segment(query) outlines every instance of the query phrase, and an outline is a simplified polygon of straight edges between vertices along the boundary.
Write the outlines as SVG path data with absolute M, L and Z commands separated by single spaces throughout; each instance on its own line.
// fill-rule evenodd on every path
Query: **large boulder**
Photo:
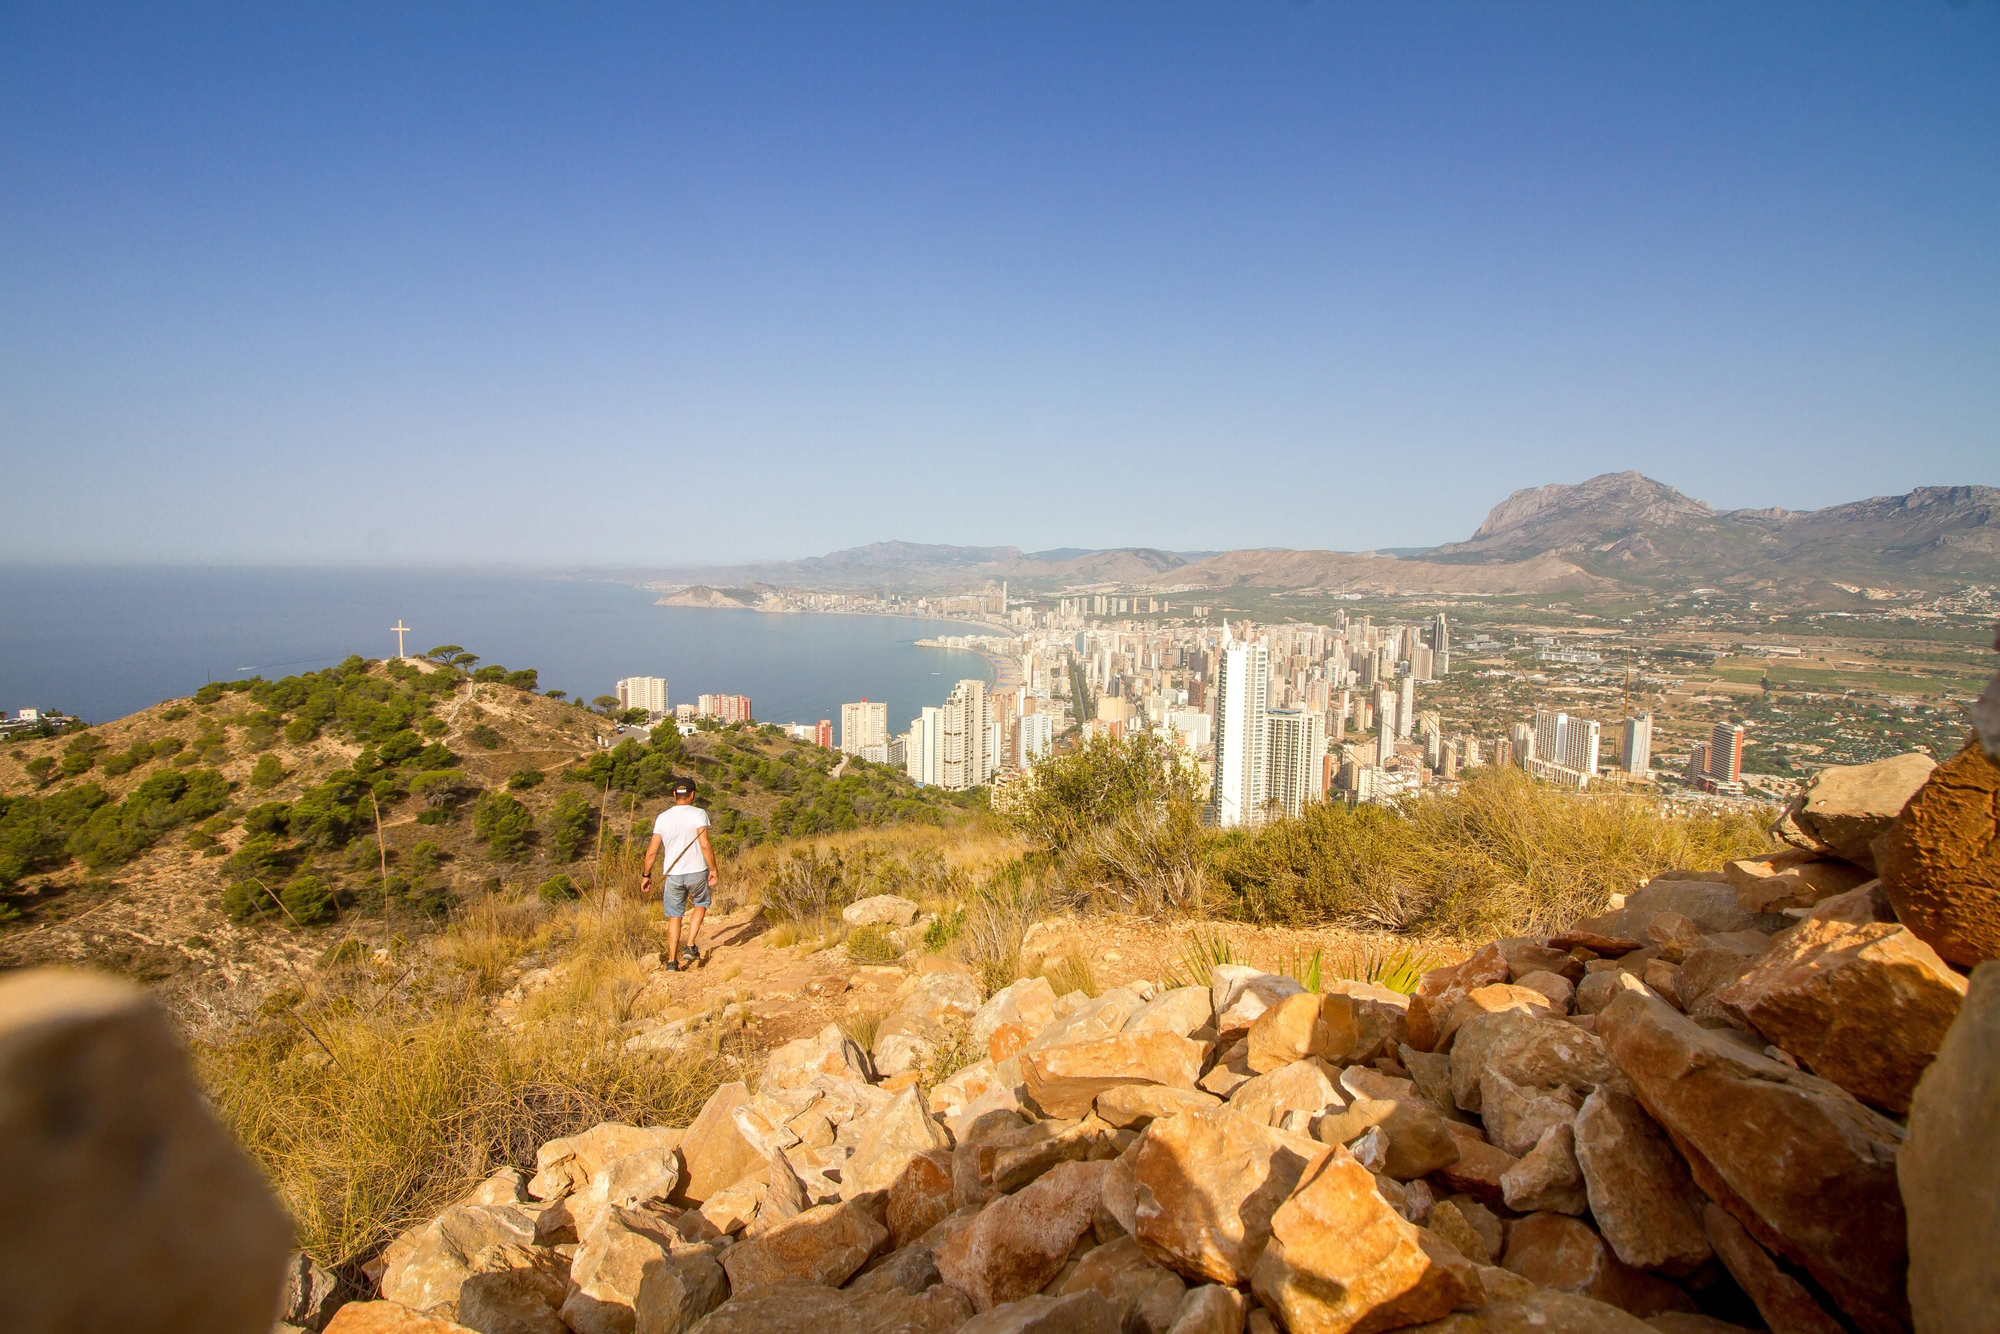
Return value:
M 752 1098 L 745 1083 L 733 1082 L 719 1087 L 687 1128 L 680 1143 L 683 1168 L 677 1197 L 697 1205 L 762 1168 L 766 1158 L 737 1128 L 733 1114 L 736 1109 L 749 1103 Z
M 1869 872 L 1846 861 L 1825 857 L 1815 851 L 1795 848 L 1727 862 L 1725 871 L 1742 907 L 1753 912 L 1767 912 L 1796 907 L 1808 907 L 1828 897 L 1849 892 L 1872 877 Z
M 931 1151 L 951 1148 L 950 1136 L 925 1108 L 915 1085 L 903 1091 L 886 1107 L 855 1122 L 857 1137 L 853 1154 L 842 1171 L 841 1195 L 850 1199 L 867 1192 L 891 1189 L 915 1156 Z
M 1421 1100 L 1413 1098 L 1373 1098 L 1361 1096 L 1343 1110 L 1323 1116 L 1313 1128 L 1314 1137 L 1327 1144 L 1349 1144 L 1369 1132 L 1377 1132 L 1382 1149 L 1381 1161 L 1374 1168 L 1396 1181 L 1413 1181 L 1457 1163 L 1461 1156 L 1460 1139 L 1437 1113 Z
M 1834 1084 L 1763 1056 L 1714 1030 L 1705 1029 L 1656 998 L 1626 993 L 1599 1017 L 1599 1029 L 1611 1057 L 1631 1082 L 1639 1101 L 1679 1147 L 1698 1185 L 1739 1219 L 1761 1243 L 1807 1271 L 1867 1334 L 1898 1334 L 1909 1327 L 1904 1285 L 1907 1257 L 1904 1216 L 1894 1172 L 1902 1130 Z
M 1048 1284 L 1062 1269 L 1074 1245 L 1095 1221 L 1106 1164 L 1070 1162 L 1058 1165 L 1015 1194 L 994 1201 L 953 1234 L 935 1252 L 935 1263 L 944 1281 L 968 1294 L 980 1312 L 1029 1296 Z
M 1232 976 L 1225 980 L 1222 967 L 1218 967 L 1211 988 L 1212 994 L 1219 992 L 1220 998 L 1214 1002 L 1215 1026 L 1219 1038 L 1225 1042 L 1246 1034 L 1254 1022 L 1269 1008 L 1287 997 L 1303 994 L 1306 990 L 1297 980 L 1282 974 L 1256 973 L 1249 977 Z
M 1789 842 L 1830 853 L 1868 869 L 1876 868 L 1870 844 L 1886 830 L 1937 766 L 1928 755 L 1908 753 L 1865 765 L 1828 767 L 1809 779 L 1778 824 L 1777 832 Z
M 1315 1057 L 1284 1064 L 1271 1072 L 1254 1077 L 1233 1091 L 1228 1104 L 1232 1109 L 1262 1123 L 1303 1135 L 1311 1134 L 1315 1121 L 1325 1112 L 1345 1106 L 1346 1099 L 1336 1084 L 1338 1073 Z
M 1247 1033 L 1247 1061 L 1253 1071 L 1264 1074 L 1309 1057 L 1338 1061 L 1356 1044 L 1359 1034 L 1355 1003 L 1343 995 L 1320 995 L 1304 992 L 1279 999 L 1253 1021 Z
M 1548 1212 L 1531 1214 L 1508 1227 L 1503 1267 L 1540 1285 L 1588 1297 L 1642 1317 L 1668 1310 L 1695 1310 L 1693 1301 L 1676 1285 L 1647 1272 L 1625 1265 L 1586 1222 L 1564 1215 Z
M 707 1248 L 684 1246 L 656 1216 L 614 1207 L 607 1210 L 581 1244 L 570 1265 L 570 1290 L 561 1305 L 561 1321 L 577 1334 L 636 1334 L 642 1291 L 650 1281 L 654 1290 L 645 1304 L 654 1314 L 653 1327 L 681 1331 L 690 1327 L 728 1295 L 723 1271 Z
M 975 1013 L 970 1023 L 969 1038 L 975 1050 L 984 1052 L 994 1031 L 1005 1023 L 1023 1023 L 1038 1031 L 1054 1021 L 1056 996 L 1048 979 L 1040 976 L 1018 980 L 995 992 Z
M 1223 1105 L 1218 1097 L 1197 1089 L 1184 1089 L 1159 1085 L 1119 1085 L 1100 1094 L 1093 1104 L 1095 1114 L 1111 1126 L 1142 1130 L 1155 1119 L 1170 1116 L 1185 1110 L 1197 1110 Z
M 1030 1098 L 1048 1115 L 1056 1117 L 1077 1117 L 1088 1111 L 1094 1099 L 1107 1089 L 1126 1084 L 1153 1084 L 1192 1090 L 1202 1071 L 1205 1045 L 1170 1031 L 1118 1032 L 1065 1045 L 1025 1050 L 1020 1057 L 1024 1085 Z
M 1897 1170 L 1908 1219 L 1911 1251 L 1909 1294 L 1919 1334 L 1976 1329 L 2000 1310 L 2000 1185 L 2000 1157 L 1993 1144 L 1994 1127 L 2000 1124 L 2000 963 L 1986 963 L 1973 973 L 1967 999 L 1933 1062 L 1918 1085 Z
M 1574 1152 L 1584 1179 L 1590 1210 L 1605 1240 L 1624 1263 L 1679 1278 L 1693 1274 L 1712 1254 L 1699 1217 L 1701 1197 L 1684 1164 L 1667 1137 L 1634 1097 L 1610 1088 L 1599 1088 L 1588 1096 L 1574 1123 Z
M 1131 1032 L 1161 1030 L 1191 1037 L 1198 1031 L 1210 1025 L 1213 1019 L 1212 994 L 1208 987 L 1186 986 L 1164 990 L 1141 1006 L 1126 1023 L 1124 1031 Z
M 421 1311 L 458 1302 L 461 1286 L 471 1275 L 488 1270 L 481 1257 L 509 1253 L 505 1248 L 528 1248 L 535 1244 L 537 1220 L 515 1206 L 461 1205 L 448 1208 L 435 1218 L 401 1235 L 384 1250 L 380 1290 L 384 1298 Z
M 1410 996 L 1376 984 L 1343 979 L 1328 979 L 1323 984 L 1323 994 L 1346 996 L 1353 1004 L 1358 1033 L 1355 1044 L 1343 1055 L 1329 1058 L 1337 1064 L 1359 1063 L 1366 1064 L 1386 1056 L 1394 1056 L 1407 1040 Z
M 1919 1076 L 1934 1057 L 1962 1003 L 1966 984 L 1931 948 L 1902 926 L 1880 922 L 1858 927 L 1843 921 L 1810 920 L 1781 935 L 1755 966 L 1715 995 L 1725 1009 L 1814 1070 L 1869 1104 L 1898 1115 L 1906 1112 Z
M 1423 976 L 1408 1008 L 1406 1026 L 1408 1044 L 1417 1050 L 1428 1052 L 1436 1049 L 1441 1039 L 1441 1026 L 1461 998 L 1480 987 L 1509 982 L 1511 971 L 1503 952 L 1497 944 L 1489 944 L 1460 963 L 1432 970 Z
M 1224 1106 L 1210 1110 L 1186 1112 L 1153 1122 L 1128 1152 L 1136 1199 L 1132 1232 L 1151 1257 L 1190 1279 L 1244 1285 L 1270 1236 L 1270 1217 L 1302 1180 L 1334 1151 L 1312 1140 L 1262 1125 Z
M 1800 1281 L 1787 1274 L 1728 1211 L 1711 1202 L 1704 1206 L 1703 1220 L 1714 1251 L 1738 1286 L 1748 1295 L 1769 1327 L 1785 1334 L 1843 1334 L 1842 1326 L 1825 1311 Z
M 1791 924 L 1783 914 L 1747 910 L 1725 877 L 1711 878 L 1675 871 L 1655 878 L 1631 893 L 1609 924 L 1617 935 L 1649 941 L 1649 929 L 1654 917 L 1672 912 L 1688 919 L 1702 935 L 1750 930 L 1777 931 Z M 1633 960 L 1621 954 L 1621 964 L 1631 968 Z
M 1116 1309 L 1110 1300 L 1094 1289 L 1085 1289 L 1060 1296 L 1034 1294 L 981 1313 L 960 1328 L 957 1334 L 1108 1334 L 1118 1328 Z
M 1964 969 L 2000 957 L 2000 766 L 1975 742 L 1937 770 L 1908 803 L 1878 845 L 1883 886 L 1900 920 L 1948 961 Z
M 814 1206 L 749 1239 L 731 1246 L 721 1257 L 733 1291 L 758 1283 L 818 1283 L 837 1287 L 886 1246 L 890 1234 L 870 1213 L 855 1204 L 843 1202 Z
M 858 1043 L 848 1037 L 835 1025 L 829 1024 L 816 1035 L 787 1042 L 770 1053 L 759 1081 L 760 1094 L 803 1088 L 819 1075 L 866 1080 L 869 1076 L 868 1058 Z
M 517 1263 L 496 1266 L 471 1275 L 461 1287 L 456 1309 L 459 1322 L 487 1334 L 571 1334 L 558 1313 L 570 1287 L 569 1268 L 560 1255 L 550 1249 L 523 1253 Z
M 1502 1177 L 1503 1200 L 1509 1208 L 1521 1213 L 1552 1212 L 1573 1215 L 1583 1215 L 1588 1205 L 1584 1180 L 1576 1156 L 1573 1124 L 1564 1123 L 1549 1127 L 1535 1146 Z
M 678 1129 L 637 1127 L 606 1121 L 582 1133 L 545 1142 L 536 1153 L 536 1172 L 526 1189 L 534 1198 L 546 1201 L 591 1191 L 594 1179 L 605 1173 L 595 1193 L 596 1201 L 638 1203 L 626 1198 L 642 1176 L 657 1176 L 674 1157 L 683 1132 Z M 614 1190 L 608 1169 L 619 1160 L 638 1154 L 648 1155 L 620 1170 L 618 1188 Z M 659 1197 L 671 1192 L 675 1183 L 670 1179 Z M 509 1200 L 491 1199 L 476 1202 L 505 1203 Z M 678 1177 L 677 1163 L 672 1176 Z
M 1464 1024 L 1452 1049 L 1452 1084 L 1454 1099 L 1465 1111 L 1482 1111 L 1481 1080 L 1494 1071 L 1518 1086 L 1538 1090 L 1575 1089 L 1580 1093 L 1608 1082 L 1623 1082 L 1597 1037 L 1567 1020 L 1549 1015 L 1511 1011 L 1477 1016 Z
M 0 979 L 0 1166 L 18 1201 L 0 1225 L 0 1326 L 26 1331 L 101 1329 L 140 1332 L 197 1329 L 225 1334 L 262 1334 L 272 1325 L 292 1229 L 261 1175 L 211 1113 L 166 1014 L 137 987 L 98 975 L 39 968 Z
M 1168 1334 L 1174 1326 L 1188 1291 L 1180 1277 L 1153 1262 L 1131 1236 L 1122 1236 L 1090 1250 L 1058 1284 L 1056 1296 L 1090 1289 L 1111 1300 L 1124 1334 Z
M 934 1150 L 913 1156 L 889 1188 L 884 1220 L 890 1232 L 890 1245 L 896 1248 L 909 1246 L 957 1208 L 956 1190 L 952 1172 L 952 1153 L 941 1150 Z
M 875 925 L 905 927 L 914 923 L 922 911 L 920 905 L 908 899 L 893 895 L 881 894 L 860 899 L 844 907 L 841 912 L 842 922 L 852 927 Z
M 1357 1330 L 1388 1330 L 1442 1317 L 1459 1305 L 1477 1301 L 1483 1293 L 1473 1264 L 1455 1249 L 1430 1237 L 1398 1215 L 1376 1189 L 1374 1177 L 1345 1151 L 1338 1151 L 1274 1212 L 1271 1238 L 1254 1267 L 1251 1286 L 1262 1303 L 1278 1313 L 1290 1334 L 1345 1334 Z

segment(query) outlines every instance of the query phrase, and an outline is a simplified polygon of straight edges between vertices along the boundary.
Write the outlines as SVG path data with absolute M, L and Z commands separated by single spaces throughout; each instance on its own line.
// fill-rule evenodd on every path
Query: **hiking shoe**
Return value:
M 683 967 L 697 966 L 701 961 L 701 953 L 697 948 L 690 946 L 683 949 L 679 957 L 679 964 Z
M 663 962 L 662 968 L 666 971 L 679 971 L 679 966 L 674 960 L 668 960 Z

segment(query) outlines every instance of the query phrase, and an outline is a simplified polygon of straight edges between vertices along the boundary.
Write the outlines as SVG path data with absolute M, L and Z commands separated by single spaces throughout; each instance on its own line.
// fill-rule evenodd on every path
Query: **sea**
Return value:
M 838 721 L 842 702 L 884 701 L 893 730 L 900 730 L 926 705 L 941 704 L 960 678 L 994 679 L 992 665 L 979 653 L 916 646 L 918 638 L 968 633 L 964 623 L 904 617 L 657 606 L 658 593 L 615 582 L 505 572 L 390 569 L 0 567 L 0 710 L 53 709 L 101 723 L 194 691 L 207 681 L 282 676 L 331 666 L 353 653 L 376 659 L 396 652 L 395 623 L 406 624 L 409 653 L 457 643 L 487 664 L 538 669 L 541 686 L 589 699 L 610 693 L 622 676 L 663 676 L 674 704 L 708 693 L 748 694 L 758 722 Z

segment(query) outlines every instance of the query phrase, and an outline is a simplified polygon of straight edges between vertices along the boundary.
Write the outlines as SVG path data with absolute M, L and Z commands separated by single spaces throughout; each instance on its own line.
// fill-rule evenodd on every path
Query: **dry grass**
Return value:
M 608 1119 L 649 1124 L 685 1124 L 733 1067 L 712 1047 L 671 1055 L 624 1052 L 622 1028 L 645 981 L 638 955 L 650 947 L 645 903 L 602 895 L 555 909 L 531 899 L 491 899 L 470 905 L 445 937 L 407 959 L 379 962 L 350 949 L 336 954 L 339 963 L 267 1005 L 263 1020 L 246 1031 L 194 1043 L 194 1059 L 220 1115 L 264 1168 L 298 1223 L 302 1247 L 324 1263 L 354 1265 L 406 1227 L 439 1211 L 501 1165 L 531 1169 L 538 1144 Z M 562 957 L 556 980 L 521 1004 L 518 1028 L 494 1021 L 490 999 L 511 967 L 528 954 Z
M 1072 944 L 1053 962 L 1045 962 L 1041 972 L 1058 996 L 1079 991 L 1094 998 L 1100 991 L 1088 958 L 1080 948 Z
M 966 904 L 963 924 L 955 944 L 960 959 L 972 968 L 987 996 L 1022 976 L 1022 952 L 1027 932 L 1039 914 L 1039 896 L 1030 889 L 990 886 Z

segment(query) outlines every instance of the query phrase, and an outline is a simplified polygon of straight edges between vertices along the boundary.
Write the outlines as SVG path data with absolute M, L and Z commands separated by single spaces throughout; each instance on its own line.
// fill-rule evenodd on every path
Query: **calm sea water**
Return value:
M 909 618 L 658 607 L 653 593 L 618 584 L 479 572 L 198 568 L 16 568 L 0 569 L 0 709 L 59 708 L 101 722 L 192 691 L 207 681 L 259 675 L 271 678 L 332 665 L 351 653 L 378 658 L 395 652 L 397 619 L 410 627 L 410 653 L 452 642 L 480 655 L 484 664 L 539 668 L 541 685 L 589 698 L 608 693 L 621 676 L 664 675 L 676 704 L 704 692 L 748 694 L 760 722 L 839 720 L 839 704 L 863 698 L 887 701 L 892 729 L 902 729 L 924 704 L 941 704 L 958 678 L 992 679 L 991 667 L 979 654 L 915 647 L 914 639 L 965 631 L 962 625 Z

